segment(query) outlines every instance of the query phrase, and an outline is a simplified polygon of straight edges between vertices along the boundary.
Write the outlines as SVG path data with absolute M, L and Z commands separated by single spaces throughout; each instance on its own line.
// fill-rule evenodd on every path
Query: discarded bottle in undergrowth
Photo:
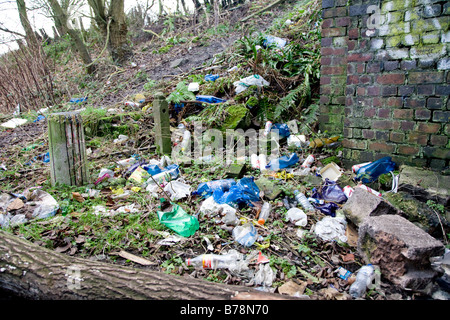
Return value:
M 305 195 L 297 190 L 294 191 L 295 197 L 295 198 L 300 205 L 307 211 L 314 211 L 315 209 L 308 200 Z
M 269 215 L 271 211 L 272 206 L 271 205 L 269 202 L 264 202 L 260 213 L 259 215 L 258 222 L 261 226 L 262 225 L 266 222 Z
M 368 264 L 368 265 L 362 267 L 357 274 L 355 282 L 350 286 L 350 290 L 349 291 L 350 295 L 354 298 L 358 298 L 362 297 L 365 293 L 367 289 L 368 286 L 372 283 L 375 273 L 374 266 L 373 268 L 372 264 Z
M 186 259 L 186 266 L 192 266 L 197 268 L 210 269 L 223 269 L 225 268 L 234 269 L 236 262 L 239 258 L 237 251 L 233 251 L 230 253 L 222 255 L 212 254 L 205 254 L 198 256 L 194 258 L 190 258 Z

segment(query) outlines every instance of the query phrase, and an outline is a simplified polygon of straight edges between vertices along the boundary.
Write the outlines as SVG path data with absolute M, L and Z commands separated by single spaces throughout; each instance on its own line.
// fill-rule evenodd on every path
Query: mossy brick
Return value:
M 449 23 L 448 21 L 448 17 L 442 17 L 444 16 L 436 18 L 430 19 L 424 19 L 416 20 L 412 21 L 412 29 L 414 33 L 426 32 L 429 31 L 442 30 L 446 31 L 448 28 Z
M 443 83 L 444 77 L 444 73 L 442 70 L 441 72 L 437 71 L 411 71 L 409 74 L 408 83 L 411 84 L 418 84 L 435 83 L 439 84 Z
M 393 118 L 397 119 L 412 120 L 413 118 L 413 114 L 414 110 L 412 109 L 394 109 L 393 114 Z
M 391 154 L 395 152 L 396 148 L 396 144 L 382 142 L 376 141 L 378 142 L 373 142 L 368 144 L 368 149 L 374 151 L 381 152 L 385 152 Z
M 414 119 L 417 120 L 429 120 L 431 117 L 431 111 L 427 109 L 417 109 L 416 111 L 415 109 L 415 114 Z
M 391 36 L 386 38 L 386 47 L 398 47 L 403 41 L 404 37 L 402 36 Z
M 382 3 L 381 8 L 381 12 L 383 12 L 400 11 L 406 8 L 406 6 L 405 1 L 401 0 L 395 0 L 393 1 L 389 1 Z
M 268 199 L 269 200 L 273 200 L 277 197 L 282 193 L 282 190 L 278 187 L 276 186 L 274 182 L 268 179 L 263 177 L 258 179 L 259 180 L 255 180 L 255 184 L 258 186 L 259 190 L 264 192 L 264 198 Z
M 430 138 L 430 142 L 432 146 L 446 146 L 449 140 L 447 136 L 441 135 L 432 135 Z
M 449 160 L 450 158 L 450 149 L 444 148 L 435 147 L 427 146 L 428 147 L 423 147 L 423 153 L 425 157 L 430 158 L 436 158 L 440 159 Z
M 435 94 L 439 96 L 450 96 L 450 85 L 437 85 L 435 89 Z
M 228 178 L 235 178 L 239 179 L 243 177 L 246 171 L 246 165 L 244 164 L 231 164 L 226 171 L 225 175 L 227 179 Z
M 433 32 L 429 32 L 422 35 L 422 40 L 423 44 L 436 44 L 440 42 L 440 33 L 439 31 L 435 31 Z
M 351 139 L 343 139 L 342 144 L 342 145 L 344 148 L 355 149 L 363 150 L 367 149 L 367 141 L 363 140 Z
M 407 140 L 409 143 L 416 144 L 424 146 L 427 145 L 428 141 L 428 135 L 423 133 L 416 132 L 412 132 L 408 134 Z
M 433 122 L 437 122 L 448 123 L 449 121 L 450 115 L 450 111 L 434 111 L 433 114 L 432 120 Z
M 420 148 L 416 146 L 403 145 L 399 145 L 397 149 L 397 151 L 399 154 L 406 155 L 418 155 Z
M 412 8 L 406 11 L 405 12 L 404 17 L 404 21 L 409 21 L 416 20 L 420 19 L 420 14 L 418 9 L 416 8 Z
M 407 35 L 403 35 L 402 38 L 401 44 L 405 46 L 411 46 L 418 45 L 420 41 L 420 39 L 419 35 L 413 34 L 405 34 Z
M 393 142 L 399 143 L 404 142 L 405 138 L 405 134 L 401 132 L 390 132 L 389 136 L 389 140 Z
M 443 105 L 443 98 L 439 98 L 431 97 L 429 98 L 427 98 L 427 102 L 426 107 L 433 110 L 442 109 Z
M 411 47 L 410 52 L 410 58 L 413 59 L 434 60 L 437 59 L 446 55 L 447 49 L 446 51 L 446 46 L 442 44 L 431 44 L 429 45 L 424 45 Z
M 437 64 L 437 69 L 440 70 L 450 70 L 450 58 L 446 57 L 447 58 L 440 59 Z
M 432 123 L 420 122 L 422 123 L 418 123 L 417 130 L 417 132 L 424 133 L 436 133 L 440 131 L 441 125 L 438 123 Z
M 450 15 L 450 2 L 446 2 L 443 6 L 442 14 L 445 15 Z
M 397 59 L 408 59 L 410 55 L 410 50 L 405 48 L 397 48 L 395 49 L 388 49 L 384 52 L 386 52 L 386 57 L 384 58 Z M 382 60 L 383 60 L 383 58 L 379 59 Z
M 423 14 L 421 15 L 425 18 L 437 17 L 438 16 L 441 14 L 441 8 L 442 8 L 440 4 L 435 4 L 431 5 L 425 5 L 423 9 Z

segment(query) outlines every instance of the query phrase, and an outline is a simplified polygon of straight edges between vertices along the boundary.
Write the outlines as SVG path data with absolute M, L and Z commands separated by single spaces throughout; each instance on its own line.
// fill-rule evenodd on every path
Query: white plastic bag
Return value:
M 270 266 L 271 265 L 267 263 L 265 264 L 260 264 L 259 269 L 256 273 L 254 279 L 256 285 L 261 285 L 264 287 L 270 287 L 272 284 L 276 276 L 276 274 Z
M 345 218 L 341 217 L 336 217 L 326 216 L 320 221 L 315 225 L 314 233 L 322 239 L 326 241 L 338 240 L 342 242 L 347 242 L 347 237 L 345 236 L 346 228 L 347 224 Z
M 179 181 L 171 181 L 165 186 L 164 191 L 168 192 L 171 194 L 170 198 L 172 201 L 176 201 L 183 198 L 188 196 L 191 192 L 191 188 L 189 185 Z
M 289 221 L 293 223 L 297 226 L 301 226 L 302 227 L 306 226 L 307 222 L 307 216 L 304 212 L 304 211 L 298 208 L 294 207 L 294 208 L 289 209 L 287 213 L 287 219 L 289 219 Z
M 218 212 L 221 210 L 221 214 L 223 215 L 234 214 L 236 213 L 236 209 L 227 204 L 219 204 L 214 200 L 215 199 L 211 196 L 204 200 L 199 210 L 200 212 L 201 213 L 207 216 Z
M 235 90 L 236 94 L 238 94 L 244 91 L 249 87 L 255 85 L 259 87 L 265 86 L 269 86 L 271 84 L 270 83 L 258 75 L 253 75 L 248 77 L 247 77 L 233 83 L 234 87 L 235 85 Z

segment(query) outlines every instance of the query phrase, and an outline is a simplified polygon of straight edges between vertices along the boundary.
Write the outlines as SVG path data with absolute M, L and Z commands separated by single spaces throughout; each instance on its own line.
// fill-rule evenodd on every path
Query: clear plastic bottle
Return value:
M 372 264 L 368 264 L 368 265 L 362 267 L 357 274 L 355 282 L 351 285 L 349 291 L 350 295 L 354 298 L 359 298 L 363 296 L 367 289 L 367 288 L 371 283 L 374 277 L 375 273 L 374 266 L 373 268 Z
M 239 258 L 237 253 L 233 252 L 228 254 L 223 255 L 209 254 L 205 254 L 198 256 L 194 258 L 190 258 L 186 259 L 186 266 L 192 266 L 196 268 L 211 269 L 222 269 L 224 268 L 233 269 L 236 265 L 238 258 Z
M 261 225 L 263 225 L 267 219 L 271 211 L 272 207 L 270 203 L 268 202 L 264 202 L 260 213 L 259 215 L 258 222 Z
M 295 198 L 300 205 L 307 211 L 310 212 L 310 211 L 314 211 L 315 209 L 311 203 L 308 200 L 305 195 L 297 190 L 294 191 L 295 197 Z

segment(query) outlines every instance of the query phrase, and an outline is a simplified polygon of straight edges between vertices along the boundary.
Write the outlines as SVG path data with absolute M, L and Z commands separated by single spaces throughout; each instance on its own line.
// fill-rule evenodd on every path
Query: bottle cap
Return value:
M 263 225 L 265 223 L 265 219 L 259 219 L 258 222 L 258 224 Z

